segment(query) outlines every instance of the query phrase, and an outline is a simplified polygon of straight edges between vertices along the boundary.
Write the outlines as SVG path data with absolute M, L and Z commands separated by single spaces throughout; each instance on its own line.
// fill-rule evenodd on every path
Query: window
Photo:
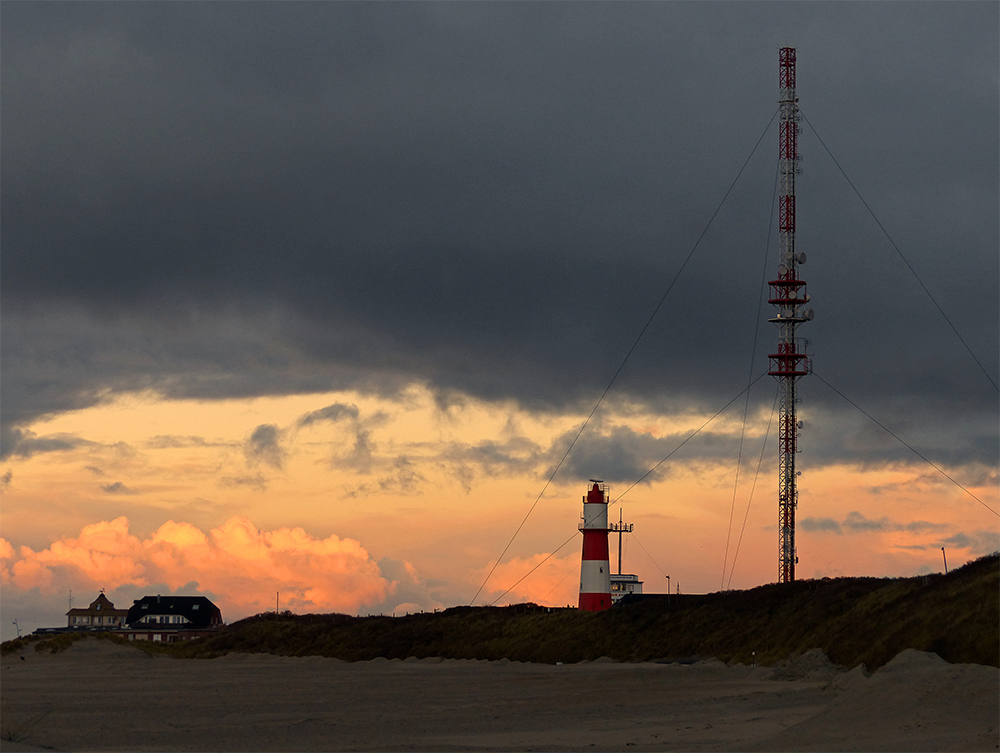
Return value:
M 200 605 L 199 604 L 195 604 L 191 606 L 192 610 L 196 610 L 198 609 Z

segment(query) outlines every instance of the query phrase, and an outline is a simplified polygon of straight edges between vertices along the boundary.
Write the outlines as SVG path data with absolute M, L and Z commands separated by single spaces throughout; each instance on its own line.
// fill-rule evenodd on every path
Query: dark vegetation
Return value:
M 907 578 L 839 578 L 766 585 L 750 590 L 698 595 L 647 596 L 599 613 L 521 605 L 510 607 L 462 607 L 401 617 L 354 617 L 342 615 L 261 614 L 232 624 L 213 636 L 181 644 L 157 645 L 155 649 L 179 656 L 209 658 L 232 652 L 258 652 L 294 656 L 319 655 L 353 661 L 383 658 L 434 657 L 568 663 L 608 656 L 621 661 L 677 660 L 699 656 L 750 664 L 753 651 L 758 664 L 771 664 L 813 648 L 822 648 L 834 663 L 851 668 L 863 662 L 872 671 L 908 647 L 933 652 L 950 662 L 1000 666 L 1000 559 L 995 552 L 949 573 Z
M 0 644 L 0 655 L 5 655 L 16 652 L 27 645 L 33 644 L 35 652 L 56 654 L 67 649 L 77 641 L 89 637 L 95 637 L 99 640 L 105 640 L 113 643 L 127 645 L 134 645 L 146 651 L 147 647 L 142 641 L 138 644 L 130 642 L 123 637 L 110 632 L 98 632 L 96 633 L 60 633 L 48 638 L 44 638 L 33 634 L 16 639 L 7 641 Z

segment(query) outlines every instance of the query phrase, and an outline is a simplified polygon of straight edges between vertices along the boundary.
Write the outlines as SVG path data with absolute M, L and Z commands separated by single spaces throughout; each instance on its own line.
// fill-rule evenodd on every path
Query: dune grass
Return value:
M 851 668 L 863 663 L 873 671 L 908 647 L 933 652 L 950 662 L 1000 666 L 1000 556 L 994 552 L 949 573 L 908 578 L 840 578 L 765 585 L 751 590 L 676 596 L 645 596 L 600 613 L 525 605 L 506 607 L 456 607 L 439 612 L 393 617 L 354 617 L 337 614 L 261 614 L 232 624 L 212 636 L 181 643 L 128 642 L 112 633 L 99 633 L 97 638 L 124 642 L 151 653 L 208 659 L 232 652 L 265 653 L 292 656 L 319 655 L 353 661 L 434 657 L 568 663 L 608 656 L 620 661 L 660 661 L 712 656 L 727 662 L 771 664 L 818 647 L 835 663 Z M 83 635 L 64 634 L 37 641 L 36 651 L 62 651 Z M 4 654 L 26 645 L 30 637 L 3 643 Z
M 833 662 L 851 668 L 863 663 L 872 671 L 908 647 L 933 652 L 947 660 L 1000 666 L 1000 558 L 994 552 L 947 574 L 908 578 L 839 578 L 766 585 L 751 590 L 687 596 L 649 596 L 601 613 L 520 605 L 513 607 L 463 607 L 400 617 L 353 617 L 335 614 L 325 615 L 262 614 L 240 621 L 210 637 L 163 648 L 176 655 L 208 658 L 235 651 L 297 656 L 320 655 L 358 662 L 375 658 L 441 657 L 463 659 L 502 659 L 549 663 L 584 661 L 606 656 L 622 661 L 675 660 L 698 656 L 749 664 L 754 654 L 758 664 L 771 664 L 813 648 L 822 648 Z
M 15 639 L 3 642 L 0 646 L 0 655 L 4 656 L 18 651 L 28 645 L 33 645 L 36 652 L 58 653 L 67 649 L 79 640 L 93 638 L 123 645 L 134 645 L 148 653 L 150 644 L 146 642 L 130 642 L 123 636 L 110 631 L 58 633 L 47 637 L 35 634 L 31 634 Z

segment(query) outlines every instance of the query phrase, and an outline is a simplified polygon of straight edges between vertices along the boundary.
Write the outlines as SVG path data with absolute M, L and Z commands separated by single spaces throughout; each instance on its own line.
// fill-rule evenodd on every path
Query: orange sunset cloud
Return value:
M 35 588 L 46 594 L 61 590 L 68 583 L 91 590 L 129 585 L 139 588 L 159 583 L 175 590 L 187 585 L 212 594 L 225 613 L 242 615 L 268 609 L 280 590 L 282 603 L 295 611 L 356 612 L 360 607 L 380 602 L 395 591 L 396 583 L 384 577 L 379 567 L 357 541 L 332 536 L 317 540 L 300 528 L 280 528 L 273 531 L 259 531 L 247 517 L 234 517 L 206 533 L 189 523 L 167 522 L 145 539 L 131 534 L 125 516 L 85 526 L 77 538 L 63 537 L 40 552 L 23 545 L 17 550 L 6 540 L 0 539 L 3 585 L 23 591 Z

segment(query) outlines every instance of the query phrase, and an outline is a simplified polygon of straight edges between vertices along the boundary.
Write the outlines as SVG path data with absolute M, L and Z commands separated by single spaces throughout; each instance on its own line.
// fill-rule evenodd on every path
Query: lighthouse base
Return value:
M 581 593 L 579 599 L 579 609 L 587 611 L 601 611 L 608 609 L 612 606 L 612 601 L 610 593 Z

